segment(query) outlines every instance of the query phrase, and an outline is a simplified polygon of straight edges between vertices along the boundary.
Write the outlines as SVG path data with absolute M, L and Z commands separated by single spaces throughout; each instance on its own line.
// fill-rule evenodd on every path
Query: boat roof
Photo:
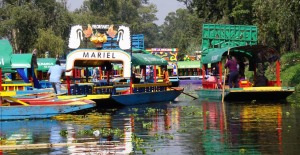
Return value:
M 56 62 L 56 59 L 54 58 L 37 58 L 37 62 L 38 66 L 37 70 L 40 71 L 47 72 L 51 66 L 54 66 Z
M 201 68 L 201 62 L 198 60 L 194 60 L 196 61 L 179 61 L 177 62 L 178 68 L 178 69 L 191 68 Z
M 10 59 L 13 52 L 13 49 L 9 41 L 10 40 L 4 39 L 0 39 L 0 59 L 1 61 L 0 66 L 2 69 L 6 69 L 10 70 L 11 68 L 11 66 Z
M 131 60 L 133 65 L 135 66 L 142 65 L 168 65 L 168 63 L 165 59 L 155 55 L 151 54 L 136 53 L 132 53 L 132 60 Z
M 11 59 L 11 68 L 31 68 L 32 55 L 31 53 L 27 53 L 25 54 L 12 54 Z
M 278 51 L 271 47 L 263 45 L 248 45 L 244 46 L 228 47 L 222 48 L 210 49 L 209 53 L 206 55 L 202 57 L 202 64 L 215 63 L 221 61 L 222 57 L 223 56 L 230 55 L 240 57 L 242 56 L 248 58 L 250 62 L 254 63 L 263 62 L 274 62 L 278 60 L 279 60 L 280 56 Z

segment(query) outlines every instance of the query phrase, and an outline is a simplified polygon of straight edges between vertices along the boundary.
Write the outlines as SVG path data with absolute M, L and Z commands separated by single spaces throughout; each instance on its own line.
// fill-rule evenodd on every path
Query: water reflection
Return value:
M 135 154 L 299 154 L 300 136 L 300 126 L 298 125 L 300 117 L 300 110 L 299 105 L 288 103 L 222 103 L 218 101 L 191 100 L 188 96 L 181 95 L 178 101 L 137 106 L 132 106 L 117 108 L 95 109 L 85 115 L 79 115 L 68 119 L 48 120 L 35 120 L 19 121 L 1 122 L 1 145 L 40 144 L 52 143 L 62 145 L 60 147 L 20 150 L 2 150 L 6 154 L 118 154 L 128 154 L 131 152 Z M 63 145 L 63 144 L 71 143 L 75 145 Z M 88 142 L 94 145 L 85 145 Z M 65 119 L 70 116 L 64 116 Z

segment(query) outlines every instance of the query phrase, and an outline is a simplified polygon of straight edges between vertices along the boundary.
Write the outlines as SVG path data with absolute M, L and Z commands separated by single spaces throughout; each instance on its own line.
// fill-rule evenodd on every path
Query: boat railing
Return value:
M 170 84 L 166 83 L 149 83 L 145 84 L 134 84 L 132 85 L 133 91 L 133 93 L 151 92 L 164 91 L 166 91 L 169 86 L 170 88 Z
M 32 90 L 33 85 L 31 84 L 33 83 L 13 83 L 9 84 L 2 84 L 2 87 L 4 91 L 15 91 L 24 90 L 22 91 L 27 90 Z
M 120 82 L 116 82 L 118 83 L 114 83 L 111 85 L 95 85 L 91 83 L 71 84 L 71 94 L 74 95 L 79 95 L 98 94 L 111 94 L 113 95 L 123 93 L 128 93 L 130 89 L 130 84 L 125 82 L 126 83 Z M 146 83 L 142 84 L 138 83 L 140 84 L 132 84 L 132 87 L 133 93 L 152 92 L 162 91 L 166 91 L 171 85 L 167 83 Z

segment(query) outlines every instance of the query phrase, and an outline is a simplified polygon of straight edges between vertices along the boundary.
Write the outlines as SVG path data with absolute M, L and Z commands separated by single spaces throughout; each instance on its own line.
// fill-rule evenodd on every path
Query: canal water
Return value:
M 258 103 L 259 102 L 233 103 L 222 103 L 219 101 L 208 101 L 204 99 L 198 99 L 194 100 L 189 96 L 182 94 L 175 101 L 138 106 L 118 107 L 113 107 L 93 109 L 80 114 L 64 115 L 51 119 L 16 121 L 9 121 L 1 122 L 0 127 L 1 145 L 12 146 L 12 148 L 0 151 L 3 154 L 56 154 L 134 154 L 181 155 L 231 154 L 281 154 L 292 155 L 300 154 L 300 113 L 299 94 L 296 94 L 286 102 Z M 196 96 L 193 91 L 196 85 L 185 85 L 185 92 Z

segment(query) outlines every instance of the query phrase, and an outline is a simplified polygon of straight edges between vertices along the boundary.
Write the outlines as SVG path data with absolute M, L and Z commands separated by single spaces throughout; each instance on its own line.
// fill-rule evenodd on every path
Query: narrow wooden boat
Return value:
M 60 99 L 69 97 L 73 95 L 87 95 L 82 98 L 94 100 L 101 106 L 104 104 L 110 104 L 117 103 L 123 105 L 133 105 L 167 101 L 173 101 L 180 95 L 183 90 L 167 89 L 172 86 L 171 83 L 158 82 L 157 76 L 158 67 L 162 66 L 166 67 L 169 63 L 164 59 L 151 53 L 135 52 L 131 46 L 130 33 L 129 28 L 125 26 L 120 26 L 114 25 L 119 32 L 116 36 L 118 39 L 120 34 L 126 34 L 126 37 L 122 36 L 123 40 L 114 46 L 108 47 L 98 47 L 94 49 L 82 49 L 72 48 L 75 49 L 66 56 L 66 70 L 74 69 L 70 72 L 66 72 L 67 82 L 66 86 L 68 89 L 68 95 L 58 96 Z M 92 25 L 93 31 L 100 32 L 104 35 L 109 35 L 105 25 Z M 114 69 L 113 71 L 114 66 L 118 66 L 121 68 L 118 72 L 120 81 L 117 81 L 113 75 Z M 88 71 L 91 67 L 95 70 L 94 75 L 92 80 L 89 79 L 90 75 Z M 110 40 L 105 41 L 108 46 L 113 44 L 108 43 Z M 100 78 L 95 79 L 97 72 L 99 70 L 98 77 Z M 135 72 L 138 67 L 142 72 Z M 70 79 L 80 79 L 75 82 Z M 141 73 L 139 77 L 134 74 Z M 80 71 L 85 70 L 84 73 Z
M 153 92 L 134 93 L 132 94 L 114 95 L 111 96 L 111 98 L 120 104 L 125 105 L 135 105 L 142 104 L 159 102 L 172 101 L 176 98 L 182 93 L 183 89 L 179 89 L 181 90 L 172 90 Z
M 211 76 L 207 79 L 203 79 L 201 88 L 196 89 L 197 94 L 202 98 L 216 99 L 224 101 L 225 100 L 229 101 L 234 100 L 242 101 L 255 100 L 284 100 L 295 91 L 295 88 L 283 83 L 280 77 L 280 53 L 274 48 L 264 45 L 258 45 L 258 32 L 256 26 L 246 25 L 233 25 L 211 24 L 203 24 L 202 43 L 202 55 L 201 59 L 203 74 L 203 78 L 209 71 Z M 228 61 L 231 61 L 231 65 L 237 64 L 236 68 L 237 68 L 239 79 L 238 83 L 232 84 L 230 89 L 229 84 L 226 77 L 228 72 L 227 68 L 223 69 L 225 60 L 224 60 L 226 56 Z M 268 79 L 265 75 L 265 73 L 267 66 L 270 68 L 274 75 Z M 248 69 L 248 77 L 245 76 L 245 69 Z M 208 66 L 211 66 L 210 70 Z
M 84 99 L 60 100 L 50 99 L 28 98 L 23 98 L 25 99 L 19 98 L 19 99 L 12 97 L 16 95 L 16 92 L 12 91 L 1 91 L 0 95 L 1 97 L 1 102 L 0 111 L 1 113 L 0 120 L 6 120 L 29 119 L 34 119 L 49 118 L 56 115 L 74 112 L 94 107 L 96 106 L 95 102 L 90 100 Z
M 242 88 L 229 88 L 224 90 L 224 100 L 227 101 L 274 101 L 283 100 L 285 99 L 295 91 L 295 87 L 246 87 Z M 197 94 L 203 99 L 207 99 L 220 100 L 222 99 L 223 90 L 221 89 L 201 88 L 200 89 L 196 89 Z
M 273 100 L 284 100 L 295 91 L 295 87 L 282 86 L 282 82 L 280 79 L 280 70 L 279 53 L 274 49 L 270 47 L 261 45 L 249 45 L 245 46 L 240 46 L 223 48 L 213 49 L 206 55 L 202 58 L 203 67 L 205 70 L 205 64 L 212 63 L 216 63 L 219 68 L 219 74 L 213 77 L 216 79 L 214 81 L 204 80 L 201 88 L 195 90 L 200 97 L 206 99 L 220 99 L 230 101 L 241 101 L 264 100 L 268 101 Z M 246 57 L 249 62 L 249 71 L 253 71 L 254 78 L 254 82 L 250 82 L 249 80 L 243 79 L 239 81 L 238 85 L 233 88 L 229 88 L 228 84 L 222 75 L 222 57 L 229 54 L 234 56 L 241 57 Z M 264 63 L 275 63 L 275 80 L 267 80 L 263 73 L 264 73 L 263 67 L 256 67 L 264 65 Z M 264 80 L 258 80 L 262 78 L 263 76 Z

